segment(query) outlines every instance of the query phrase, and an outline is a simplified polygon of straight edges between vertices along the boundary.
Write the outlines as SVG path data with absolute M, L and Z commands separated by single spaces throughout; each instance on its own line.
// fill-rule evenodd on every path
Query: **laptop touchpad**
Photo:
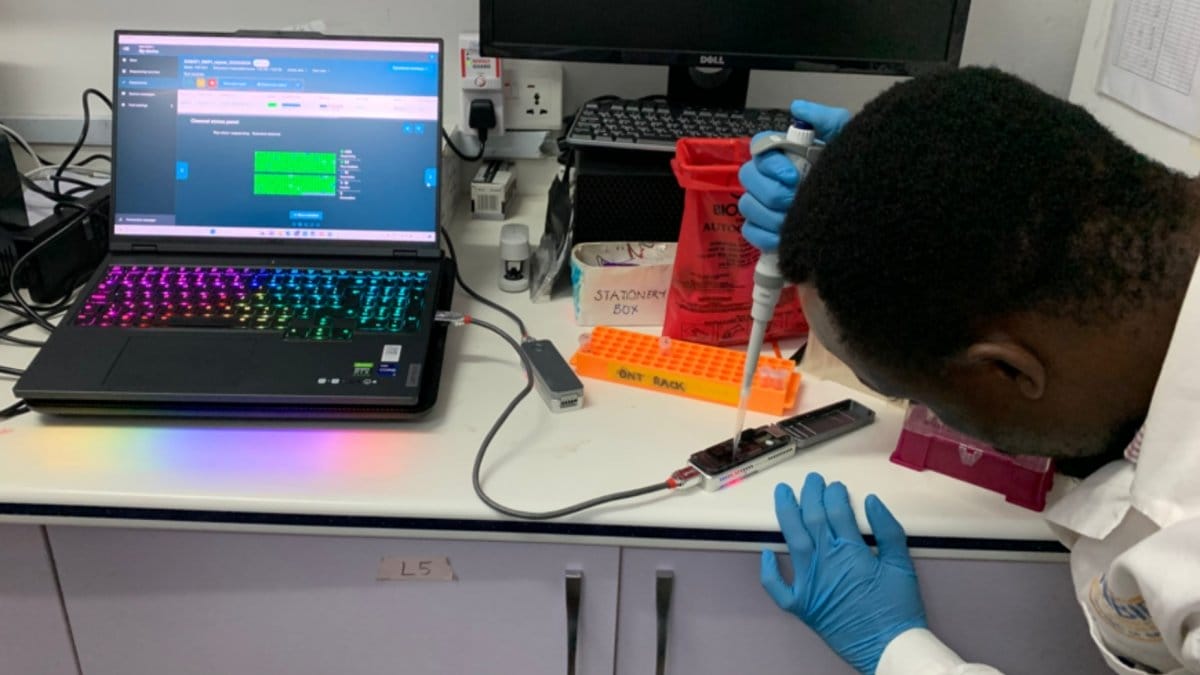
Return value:
M 160 391 L 167 389 L 194 391 L 236 385 L 251 367 L 256 336 L 202 335 L 193 334 L 177 335 L 159 334 L 129 338 L 105 380 L 105 384 L 116 388 Z

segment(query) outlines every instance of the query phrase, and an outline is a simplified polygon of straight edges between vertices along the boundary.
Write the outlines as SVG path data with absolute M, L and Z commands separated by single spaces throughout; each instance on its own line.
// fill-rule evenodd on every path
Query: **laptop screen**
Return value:
M 364 39 L 118 34 L 115 63 L 116 112 L 114 234 L 156 237 L 436 242 L 441 46 L 436 42 Z

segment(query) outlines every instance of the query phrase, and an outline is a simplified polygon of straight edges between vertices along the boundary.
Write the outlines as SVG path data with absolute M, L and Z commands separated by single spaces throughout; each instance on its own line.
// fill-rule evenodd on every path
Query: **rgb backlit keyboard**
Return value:
M 286 340 L 350 340 L 355 333 L 413 333 L 420 329 L 431 274 L 426 271 L 233 267 L 111 266 L 73 320 L 76 326 L 151 328 L 205 328 L 279 331 Z

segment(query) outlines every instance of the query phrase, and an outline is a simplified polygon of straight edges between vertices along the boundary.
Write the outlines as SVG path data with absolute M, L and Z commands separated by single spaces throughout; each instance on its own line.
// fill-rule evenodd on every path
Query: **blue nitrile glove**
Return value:
M 869 549 L 859 532 L 845 486 L 837 481 L 826 487 L 822 476 L 813 472 L 806 478 L 799 505 L 791 488 L 783 483 L 775 488 L 775 511 L 791 556 L 794 571 L 791 585 L 783 580 L 774 553 L 768 550 L 761 555 L 761 581 L 768 594 L 783 609 L 796 615 L 814 630 L 837 654 L 862 673 L 873 674 L 887 644 L 908 629 L 928 627 L 904 530 L 881 501 L 872 494 L 866 501 L 866 514 L 878 546 L 878 557 Z
M 739 201 L 739 209 L 746 221 L 742 231 L 747 241 L 764 252 L 773 252 L 779 246 L 779 232 L 801 178 L 793 164 L 780 152 L 769 152 L 752 159 L 741 167 L 738 178 L 746 191 Z M 817 139 L 827 142 L 834 138 L 851 118 L 849 110 L 798 100 L 791 104 L 791 115 L 813 125 Z

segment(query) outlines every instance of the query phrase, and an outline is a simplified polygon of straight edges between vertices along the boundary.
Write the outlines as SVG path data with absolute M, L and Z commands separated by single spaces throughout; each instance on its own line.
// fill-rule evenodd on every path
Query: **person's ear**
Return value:
M 1016 385 L 1021 395 L 1031 400 L 1038 400 L 1044 395 L 1046 386 L 1046 369 L 1040 358 L 1034 353 L 1019 343 L 1003 338 L 998 338 L 975 343 L 968 348 L 966 354 L 967 360 L 971 365 L 993 370 L 997 376 L 1007 379 Z

